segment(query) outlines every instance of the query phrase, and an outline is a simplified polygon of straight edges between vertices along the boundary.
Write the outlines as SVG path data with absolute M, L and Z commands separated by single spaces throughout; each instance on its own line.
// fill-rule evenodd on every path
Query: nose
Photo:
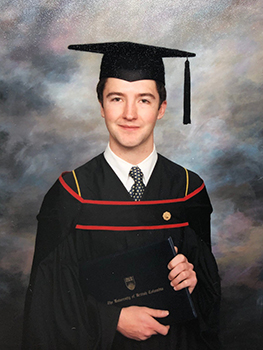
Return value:
M 137 119 L 138 115 L 137 114 L 136 102 L 134 101 L 126 101 L 124 112 L 124 118 L 129 121 L 136 119 Z

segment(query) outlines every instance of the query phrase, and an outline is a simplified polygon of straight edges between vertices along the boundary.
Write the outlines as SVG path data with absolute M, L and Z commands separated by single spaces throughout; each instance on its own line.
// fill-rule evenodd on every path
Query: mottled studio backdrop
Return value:
M 173 160 L 199 173 L 206 183 L 214 207 L 213 222 L 213 250 L 219 265 L 223 289 L 222 338 L 227 350 L 261 349 L 263 341 L 263 249 L 262 208 L 263 186 L 262 142 L 263 22 L 263 1 L 221 0 L 81 0 L 77 1 L 61 0 L 0 0 L 0 111 L 1 115 L 0 134 L 1 179 L 0 186 L 0 349 L 19 349 L 24 297 L 29 275 L 34 245 L 36 225 L 35 217 L 39 209 L 43 196 L 62 171 L 73 169 L 105 149 L 107 133 L 99 111 L 95 92 L 100 62 L 100 56 L 67 50 L 68 44 L 127 40 L 196 52 L 196 58 L 191 59 L 192 79 L 192 125 L 182 126 L 182 84 L 184 59 L 165 59 L 168 96 L 168 108 L 165 118 L 160 121 L 156 131 L 157 150 Z

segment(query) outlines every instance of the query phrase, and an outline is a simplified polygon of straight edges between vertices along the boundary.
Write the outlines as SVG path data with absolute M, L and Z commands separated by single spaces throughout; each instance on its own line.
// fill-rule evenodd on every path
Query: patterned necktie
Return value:
M 143 178 L 143 174 L 138 166 L 133 166 L 135 167 L 132 167 L 129 173 L 129 175 L 133 178 L 134 182 L 134 183 L 129 192 L 132 198 L 136 201 L 140 201 L 141 197 L 142 198 L 145 188 L 145 186 L 142 179 Z

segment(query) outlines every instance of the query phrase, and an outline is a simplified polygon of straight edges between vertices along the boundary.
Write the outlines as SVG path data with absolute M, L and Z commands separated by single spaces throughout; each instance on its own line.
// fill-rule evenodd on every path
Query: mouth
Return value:
M 139 126 L 137 126 L 131 125 L 133 126 L 129 125 L 119 125 L 119 127 L 120 127 L 124 130 L 130 131 L 134 130 L 138 130 L 139 128 Z

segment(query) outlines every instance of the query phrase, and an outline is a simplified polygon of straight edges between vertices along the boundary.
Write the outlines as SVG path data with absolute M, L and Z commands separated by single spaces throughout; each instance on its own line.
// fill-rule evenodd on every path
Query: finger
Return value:
M 170 327 L 169 325 L 163 325 L 157 321 L 156 320 L 155 328 L 154 328 L 157 333 L 162 335 L 165 336 L 168 334 Z
M 175 245 L 174 247 L 177 255 L 178 251 L 178 249 Z
M 153 316 L 151 317 L 159 318 L 163 318 L 168 316 L 169 315 L 169 311 L 167 310 L 162 310 L 156 309 L 146 308 L 149 315 Z
M 171 286 L 176 290 L 180 290 L 184 288 L 189 287 L 193 289 L 197 283 L 197 280 L 196 275 L 194 271 L 190 272 L 192 273 L 186 272 L 184 272 L 171 281 Z
M 182 263 L 188 262 L 187 258 L 183 255 L 181 254 L 176 255 L 168 264 L 168 268 L 171 270 L 172 269 L 179 264 Z
M 190 279 L 185 279 L 185 280 L 178 282 L 174 280 L 171 282 L 171 286 L 177 291 L 190 286 L 192 282 Z
M 175 271 L 171 271 L 174 273 L 170 273 L 169 276 L 171 278 L 169 278 L 171 282 L 171 284 L 173 283 L 175 285 L 180 283 L 184 280 L 189 278 L 191 274 L 188 270 L 184 270 L 179 273 L 179 274 L 173 272 Z
M 185 280 L 186 281 L 184 281 L 177 285 L 178 286 L 173 287 L 175 291 L 177 291 L 181 290 L 185 288 L 189 288 L 188 289 L 190 293 L 190 295 L 193 291 L 197 283 L 196 281 Z
M 190 273 L 194 270 L 194 266 L 190 263 L 186 262 L 188 263 L 181 263 L 174 267 L 170 272 L 168 276 L 168 277 L 170 281 L 172 280 L 182 273 L 185 272 L 189 271 Z

